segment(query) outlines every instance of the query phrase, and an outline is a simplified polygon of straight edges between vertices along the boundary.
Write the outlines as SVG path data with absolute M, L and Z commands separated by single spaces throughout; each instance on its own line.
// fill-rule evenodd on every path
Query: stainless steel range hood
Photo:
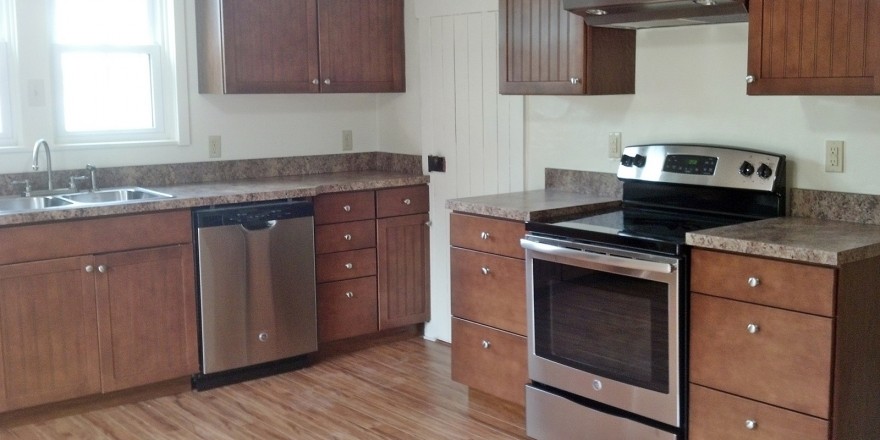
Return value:
M 748 0 L 562 0 L 563 8 L 571 12 L 584 17 L 587 25 L 601 27 L 636 29 L 722 23 L 744 22 L 748 21 Z

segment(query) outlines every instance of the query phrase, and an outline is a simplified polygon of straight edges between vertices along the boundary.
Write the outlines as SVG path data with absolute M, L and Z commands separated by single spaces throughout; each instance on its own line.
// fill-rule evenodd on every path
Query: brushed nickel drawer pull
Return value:
M 491 345 L 490 341 L 486 340 L 483 340 L 481 344 L 484 349 L 489 349 Z
M 347 241 L 351 241 L 352 239 L 352 235 L 350 234 L 345 234 L 343 238 Z
M 757 421 L 750 419 L 745 421 L 745 427 L 750 430 L 753 430 L 757 428 Z
M 99 265 L 97 269 L 98 269 L 98 272 L 103 273 L 105 273 L 107 271 L 107 267 L 104 265 Z
M 483 240 L 488 240 L 490 236 L 491 235 L 487 232 L 481 232 L 480 234 L 480 238 Z
M 346 269 L 353 269 L 353 264 L 351 263 L 346 263 L 345 266 Z
M 346 212 L 350 212 L 352 208 L 351 207 L 350 205 L 345 205 L 344 204 L 343 209 Z
M 94 267 L 92 265 L 88 265 L 83 269 L 88 273 L 92 273 L 94 271 Z
M 760 328 L 758 324 L 751 323 L 747 325 L 747 331 L 751 334 L 755 334 L 759 332 Z
M 412 205 L 412 200 L 408 199 L 403 199 L 403 204 L 406 205 Z
M 352 298 L 354 297 L 354 293 L 350 291 L 349 291 L 345 293 L 345 296 L 348 298 Z
M 761 283 L 759 278 L 755 277 L 749 277 L 747 283 L 748 281 L 748 285 L 753 288 L 758 286 Z
M 489 268 L 484 266 L 484 267 L 481 268 L 481 271 L 483 275 L 489 275 L 490 271 L 490 269 Z

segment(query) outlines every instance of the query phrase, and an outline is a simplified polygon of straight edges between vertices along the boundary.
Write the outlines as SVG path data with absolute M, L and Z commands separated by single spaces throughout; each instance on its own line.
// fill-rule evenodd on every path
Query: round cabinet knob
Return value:
M 753 430 L 757 428 L 757 422 L 754 420 L 750 419 L 745 421 L 745 427 L 750 430 Z
M 762 164 L 758 167 L 757 172 L 758 176 L 763 179 L 767 179 L 771 177 L 773 175 L 773 171 L 769 166 L 765 164 Z
M 753 288 L 758 286 L 759 284 L 760 286 L 760 279 L 756 277 L 751 277 L 749 278 L 748 279 L 748 285 Z
M 351 241 L 352 239 L 352 235 L 350 234 L 345 234 L 343 238 L 347 241 Z
M 352 298 L 354 297 L 354 293 L 350 291 L 349 291 L 345 293 L 346 298 Z
M 746 78 L 747 85 L 748 84 L 750 84 L 754 83 L 756 79 L 755 76 L 751 75 L 747 75 Z
M 430 221 L 426 221 L 425 224 L 426 226 L 430 227 L 432 226 L 432 222 L 429 220 Z
M 755 169 L 753 165 L 747 161 L 744 161 L 739 168 L 739 170 L 740 174 L 747 177 L 752 175 L 755 171 Z
M 487 267 L 483 267 L 482 266 L 481 271 L 483 275 L 488 275 L 490 273 L 490 269 Z
M 491 345 L 490 341 L 486 340 L 483 340 L 481 344 L 484 349 L 489 349 Z
M 597 391 L 600 391 L 603 387 L 603 385 L 601 381 L 597 379 L 595 380 L 593 380 L 592 385 L 593 389 Z
M 99 265 L 98 268 L 98 272 L 103 273 L 105 273 L 107 271 L 107 267 L 104 265 Z
M 92 265 L 88 265 L 83 269 L 88 273 L 92 273 L 94 271 L 94 267 Z
M 755 334 L 759 332 L 760 328 L 758 324 L 751 323 L 747 325 L 747 331 L 751 334 Z
M 352 208 L 351 207 L 350 205 L 345 205 L 344 204 L 343 209 L 346 212 L 350 212 Z
M 491 235 L 487 232 L 481 232 L 480 234 L 480 238 L 483 240 L 488 240 L 490 236 Z
M 266 332 L 262 332 L 258 335 L 258 339 L 260 342 L 264 342 L 268 341 L 269 337 L 268 333 Z
M 319 79 L 316 78 L 312 80 L 312 84 L 317 85 L 321 84 L 320 83 Z
M 403 204 L 407 205 L 411 205 L 412 202 L 411 199 L 408 198 L 403 200 Z
M 331 84 L 331 80 L 329 78 L 324 80 L 324 84 L 328 85 Z
M 572 85 L 576 85 L 581 84 L 581 78 L 576 77 L 572 77 L 571 76 L 570 81 Z
M 353 269 L 353 264 L 351 263 L 346 263 L 345 266 L 345 268 L 351 270 L 349 269 Z

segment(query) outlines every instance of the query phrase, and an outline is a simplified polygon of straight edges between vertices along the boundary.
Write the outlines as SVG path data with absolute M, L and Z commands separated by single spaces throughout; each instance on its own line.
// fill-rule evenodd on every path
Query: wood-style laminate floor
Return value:
M 310 367 L 289 373 L 201 392 L 191 392 L 0 430 L 1 440 L 110 439 L 208 439 L 214 440 L 269 439 L 526 439 L 521 409 L 483 396 L 469 395 L 467 387 L 450 380 L 450 346 L 413 338 L 323 360 Z

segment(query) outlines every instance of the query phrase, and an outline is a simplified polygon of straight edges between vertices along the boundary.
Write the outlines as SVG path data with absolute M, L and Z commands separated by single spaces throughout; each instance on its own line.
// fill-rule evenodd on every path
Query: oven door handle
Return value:
M 669 274 L 675 271 L 675 266 L 671 264 L 613 256 L 586 251 L 580 251 L 541 243 L 537 243 L 529 240 L 521 239 L 520 242 L 523 249 L 539 252 L 553 256 L 564 257 L 585 262 L 605 264 L 611 266 L 646 271 Z

